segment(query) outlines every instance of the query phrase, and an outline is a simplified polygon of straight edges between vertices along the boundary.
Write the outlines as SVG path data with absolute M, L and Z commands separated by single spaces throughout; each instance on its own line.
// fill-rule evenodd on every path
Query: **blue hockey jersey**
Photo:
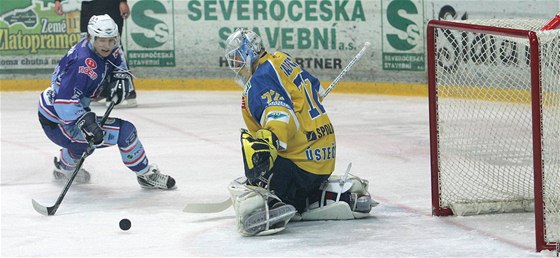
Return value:
M 89 106 L 91 99 L 98 97 L 102 89 L 102 83 L 107 75 L 111 73 L 117 66 L 121 69 L 128 70 L 127 66 L 120 47 L 115 48 L 109 56 L 104 58 L 95 53 L 87 38 L 82 40 L 72 47 L 62 58 L 52 74 L 51 85 L 46 90 L 41 93 L 38 110 L 45 117 L 53 122 L 67 125 L 72 124 L 85 113 Z

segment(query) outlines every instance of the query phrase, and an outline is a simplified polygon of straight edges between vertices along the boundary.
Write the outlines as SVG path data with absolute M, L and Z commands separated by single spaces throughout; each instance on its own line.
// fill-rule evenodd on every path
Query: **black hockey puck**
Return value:
M 131 221 L 129 219 L 125 218 L 123 219 L 119 222 L 119 225 L 120 229 L 125 231 L 130 229 L 131 227 Z

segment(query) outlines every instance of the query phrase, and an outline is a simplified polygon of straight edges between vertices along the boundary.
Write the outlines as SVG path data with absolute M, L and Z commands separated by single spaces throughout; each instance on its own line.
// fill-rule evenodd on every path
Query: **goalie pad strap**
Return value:
M 368 186 L 368 181 L 355 176 L 343 179 L 336 175 L 332 175 L 321 187 L 318 192 L 311 196 L 308 200 L 307 210 L 301 214 L 303 220 L 319 220 L 330 219 L 335 220 L 361 218 L 369 216 L 370 209 L 378 204 L 372 199 L 367 190 Z

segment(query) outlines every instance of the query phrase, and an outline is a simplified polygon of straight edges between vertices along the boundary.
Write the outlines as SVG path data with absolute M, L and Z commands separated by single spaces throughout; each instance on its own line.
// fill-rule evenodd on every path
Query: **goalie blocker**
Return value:
M 355 176 L 349 178 L 332 175 L 321 187 L 318 191 L 307 200 L 307 207 L 300 215 L 292 205 L 283 203 L 278 197 L 266 189 L 258 186 L 247 185 L 244 177 L 234 180 L 228 187 L 236 214 L 237 220 L 237 230 L 242 236 L 270 235 L 284 230 L 289 221 L 314 220 L 345 220 L 365 218 L 370 216 L 371 209 L 379 204 L 372 199 L 368 191 L 368 181 Z

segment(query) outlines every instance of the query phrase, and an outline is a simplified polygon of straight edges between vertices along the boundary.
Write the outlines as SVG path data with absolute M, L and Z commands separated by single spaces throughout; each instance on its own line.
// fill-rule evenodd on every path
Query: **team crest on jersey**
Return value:
M 89 67 L 84 66 L 80 66 L 78 70 L 79 73 L 83 73 L 90 77 L 93 80 L 95 80 L 98 76 L 96 72 L 92 69 Z
M 86 58 L 85 61 L 86 66 L 92 69 L 96 69 L 97 67 L 97 63 L 91 58 Z

